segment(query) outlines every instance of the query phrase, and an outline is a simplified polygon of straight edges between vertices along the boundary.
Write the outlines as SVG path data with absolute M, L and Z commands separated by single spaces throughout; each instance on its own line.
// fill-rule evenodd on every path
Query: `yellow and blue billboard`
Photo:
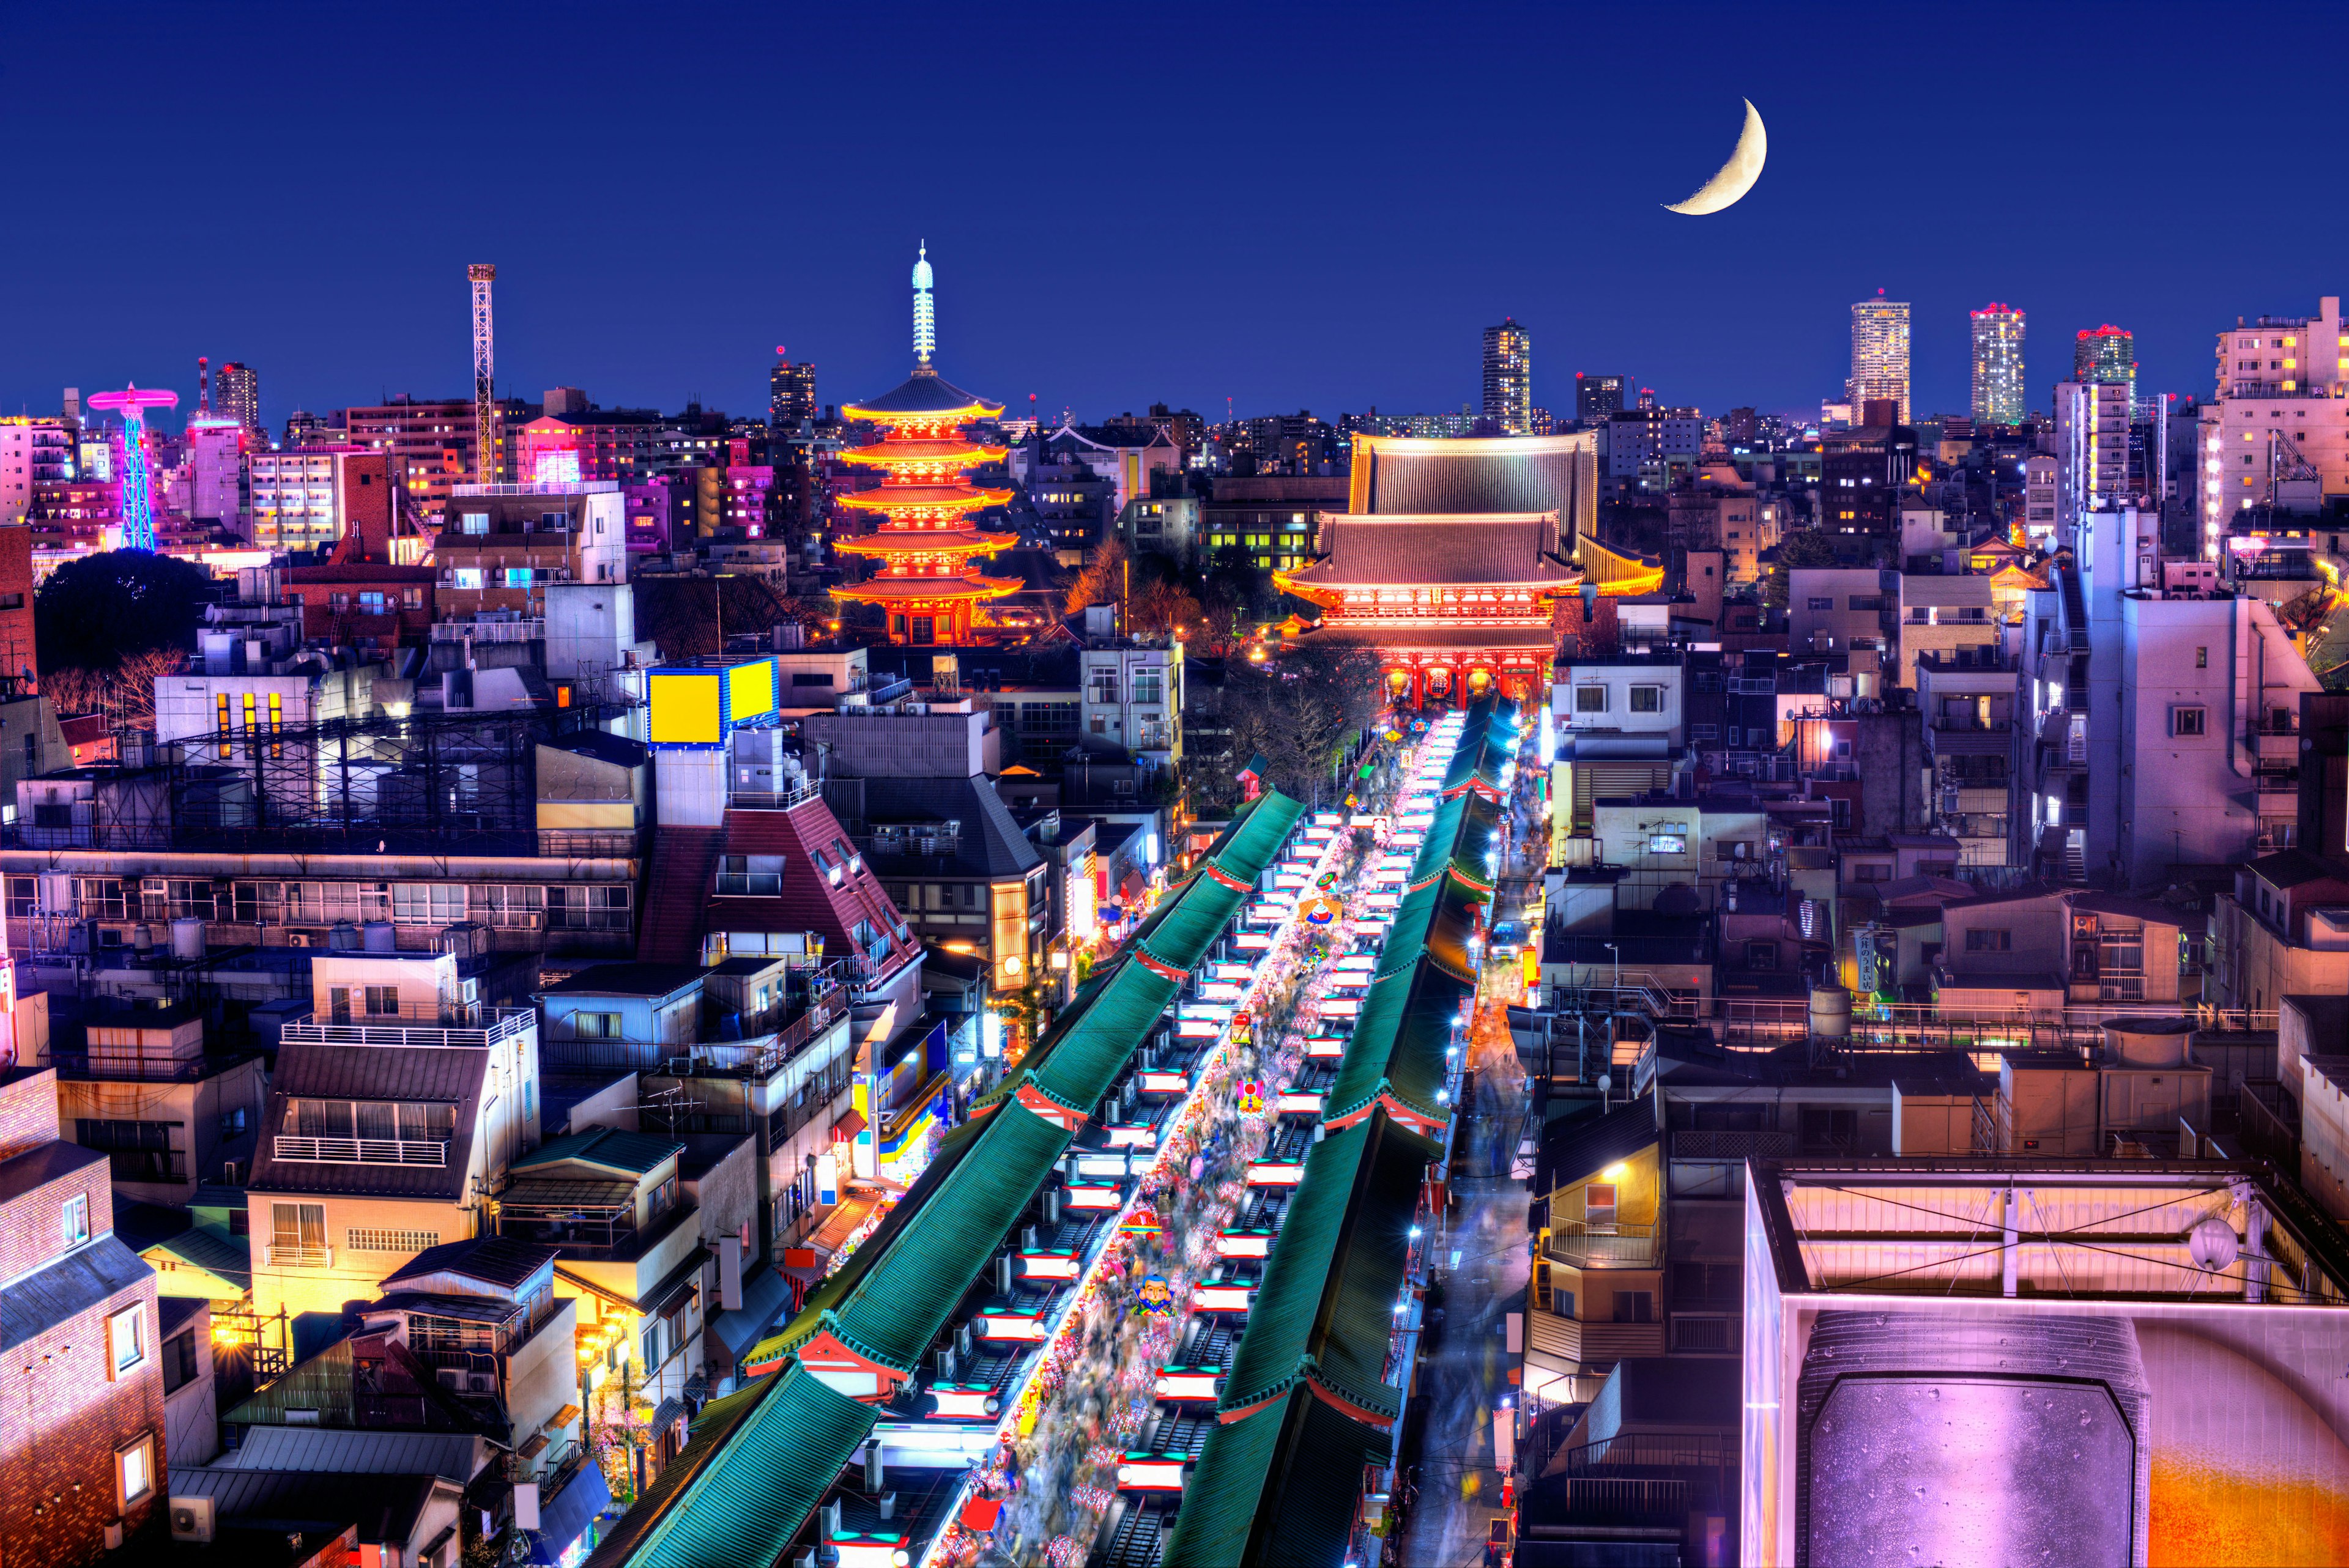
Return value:
M 705 665 L 659 667 L 648 672 L 649 743 L 656 748 L 717 748 L 734 728 L 772 720 L 777 709 L 778 670 L 772 657 L 761 655 Z

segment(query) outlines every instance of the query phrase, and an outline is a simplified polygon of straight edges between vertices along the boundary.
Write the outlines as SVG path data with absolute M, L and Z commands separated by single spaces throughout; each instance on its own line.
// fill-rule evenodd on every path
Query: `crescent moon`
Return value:
M 1761 176 L 1767 154 L 1766 133 L 1762 119 L 1749 99 L 1744 101 L 1746 113 L 1743 131 L 1731 156 L 1707 183 L 1681 203 L 1665 205 L 1667 210 L 1686 215 L 1707 215 L 1725 210 L 1747 194 Z

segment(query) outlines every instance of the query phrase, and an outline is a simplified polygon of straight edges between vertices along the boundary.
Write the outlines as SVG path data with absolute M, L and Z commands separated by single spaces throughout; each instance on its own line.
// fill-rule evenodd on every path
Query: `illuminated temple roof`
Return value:
M 852 420 L 961 416 L 965 419 L 994 418 L 1002 413 L 1002 404 L 991 403 L 952 384 L 924 365 L 898 387 L 881 396 L 843 407 L 843 417 Z
M 1284 585 L 1299 589 L 1427 585 L 1535 585 L 1563 590 L 1579 583 L 1580 573 L 1549 551 L 1557 524 L 1547 512 L 1505 512 L 1465 515 L 1376 516 L 1348 514 L 1325 519 L 1329 553 L 1281 575 Z
M 992 554 L 1010 549 L 1019 542 L 1015 534 L 984 533 L 963 526 L 951 529 L 899 528 L 834 540 L 833 548 L 846 554 L 915 556 L 955 554 Z
M 1428 438 L 1357 435 L 1353 440 L 1349 501 L 1350 512 L 1403 515 L 1556 512 L 1571 537 L 1586 501 L 1596 497 L 1596 444 L 1590 432 L 1559 436 L 1484 438 Z

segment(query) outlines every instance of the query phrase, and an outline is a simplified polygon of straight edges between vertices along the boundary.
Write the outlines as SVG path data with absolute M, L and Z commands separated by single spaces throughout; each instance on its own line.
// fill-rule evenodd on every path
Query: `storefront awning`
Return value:
M 788 1291 L 787 1282 L 781 1274 L 771 1268 L 760 1270 L 743 1282 L 741 1307 L 719 1312 L 709 1320 L 709 1329 L 725 1347 L 724 1363 L 729 1368 L 739 1362 L 744 1351 L 758 1340 L 781 1315 Z
M 540 1528 L 531 1533 L 530 1563 L 554 1568 L 603 1511 L 611 1505 L 611 1494 L 600 1467 L 591 1461 L 578 1465 L 561 1490 L 540 1501 Z

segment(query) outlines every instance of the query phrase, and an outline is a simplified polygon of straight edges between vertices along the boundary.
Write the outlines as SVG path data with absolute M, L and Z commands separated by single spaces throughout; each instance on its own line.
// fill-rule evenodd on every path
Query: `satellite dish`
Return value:
M 2198 1222 L 2189 1233 L 2189 1253 L 2196 1265 L 2209 1273 L 2220 1273 L 2232 1266 L 2240 1257 L 2240 1243 L 2231 1224 L 2222 1217 L 2209 1216 Z

